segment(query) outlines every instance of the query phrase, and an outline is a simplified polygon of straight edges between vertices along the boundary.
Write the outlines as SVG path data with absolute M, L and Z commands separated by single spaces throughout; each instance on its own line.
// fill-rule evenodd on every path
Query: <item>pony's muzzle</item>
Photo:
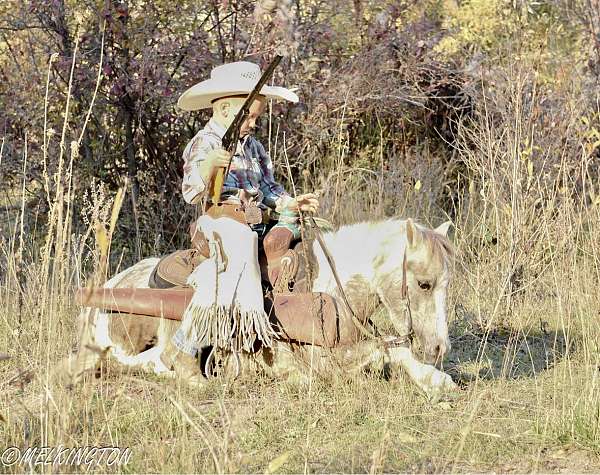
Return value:
M 430 346 L 431 350 L 424 352 L 424 359 L 427 364 L 435 365 L 437 367 L 441 366 L 445 355 L 447 353 L 450 351 L 451 347 L 450 341 L 446 339 L 444 340 L 439 340 L 435 342 Z

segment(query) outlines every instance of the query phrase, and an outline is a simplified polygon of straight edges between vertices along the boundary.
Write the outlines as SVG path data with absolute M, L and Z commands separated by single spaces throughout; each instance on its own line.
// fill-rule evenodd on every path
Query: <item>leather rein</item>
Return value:
M 342 285 L 333 260 L 325 244 L 320 230 L 313 217 L 309 215 L 308 217 L 315 234 L 317 240 L 326 258 L 332 272 L 338 290 L 355 326 L 365 337 L 373 339 L 380 338 L 382 342 L 384 349 L 401 347 L 410 348 L 412 341 L 414 332 L 413 331 L 412 318 L 408 293 L 407 276 L 407 260 L 406 249 L 404 250 L 403 261 L 403 269 L 401 289 L 401 304 L 409 325 L 408 333 L 386 341 L 373 334 L 359 319 L 350 304 Z

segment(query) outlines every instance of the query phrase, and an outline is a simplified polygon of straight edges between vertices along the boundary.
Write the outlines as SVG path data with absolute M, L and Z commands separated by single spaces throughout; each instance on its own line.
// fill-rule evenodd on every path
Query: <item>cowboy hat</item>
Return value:
M 210 79 L 201 82 L 191 87 L 181 95 L 178 101 L 178 105 L 181 109 L 189 111 L 212 107 L 212 102 L 217 99 L 230 96 L 250 93 L 261 77 L 261 71 L 258 65 L 244 61 L 240 61 L 217 66 L 212 70 Z M 261 90 L 261 95 L 274 99 L 281 99 L 295 103 L 299 100 L 298 96 L 289 89 L 282 87 L 265 85 Z

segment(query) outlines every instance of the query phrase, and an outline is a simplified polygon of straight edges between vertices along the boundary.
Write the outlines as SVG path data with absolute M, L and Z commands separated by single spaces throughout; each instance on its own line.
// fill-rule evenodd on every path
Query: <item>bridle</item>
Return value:
M 407 252 L 405 247 L 403 255 L 403 269 L 400 304 L 402 308 L 402 312 L 405 314 L 408 325 L 408 333 L 402 336 L 398 336 L 391 340 L 385 342 L 386 348 L 406 347 L 410 348 L 414 335 L 412 317 L 408 292 L 407 277 Z
M 380 340 L 384 349 L 403 347 L 410 349 L 414 333 L 413 329 L 407 281 L 407 253 L 405 248 L 403 256 L 403 268 L 400 304 L 409 324 L 408 333 L 396 337 L 391 340 L 385 341 L 382 338 L 375 335 L 360 321 L 349 302 L 336 269 L 335 264 L 322 238 L 321 232 L 313 217 L 309 215 L 308 218 L 315 234 L 317 240 L 326 258 L 332 272 L 338 290 L 354 324 L 361 333 L 368 338 Z

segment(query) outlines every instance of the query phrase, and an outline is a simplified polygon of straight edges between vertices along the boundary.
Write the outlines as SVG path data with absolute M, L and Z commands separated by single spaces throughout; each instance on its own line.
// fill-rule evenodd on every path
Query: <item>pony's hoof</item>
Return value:
M 442 384 L 443 390 L 446 392 L 458 392 L 459 390 L 459 386 L 453 381 L 451 376 L 445 373 L 442 373 L 444 376 Z
M 434 369 L 423 382 L 419 385 L 429 398 L 434 400 L 438 398 L 443 394 L 450 392 L 458 391 L 459 388 L 449 375 L 436 369 Z

